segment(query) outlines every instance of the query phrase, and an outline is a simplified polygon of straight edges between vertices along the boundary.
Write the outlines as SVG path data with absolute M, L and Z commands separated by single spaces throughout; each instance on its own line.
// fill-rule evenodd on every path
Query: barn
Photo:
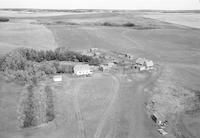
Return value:
M 92 70 L 90 66 L 86 64 L 87 65 L 75 65 L 73 69 L 75 75 L 79 76 L 84 75 L 91 75 L 92 74 Z

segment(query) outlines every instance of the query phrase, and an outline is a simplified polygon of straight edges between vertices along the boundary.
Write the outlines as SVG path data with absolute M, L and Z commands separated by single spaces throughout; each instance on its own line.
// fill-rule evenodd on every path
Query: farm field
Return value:
M 41 25 L 35 25 L 30 23 L 32 22 L 36 22 L 33 20 L 21 20 L 19 21 L 15 21 L 7 23 L 1 23 L 0 26 L 1 29 L 0 34 L 0 49 L 1 53 L 0 54 L 4 54 L 7 53 L 12 50 L 21 47 L 31 48 L 40 49 L 53 49 L 57 47 L 56 45 L 57 45 L 54 39 L 54 37 L 51 31 L 48 30 L 45 26 Z
M 12 10 L 1 10 L 0 12 L 0 16 L 7 17 L 12 17 L 16 18 L 14 17 L 21 18 L 39 17 L 58 16 L 67 15 L 82 14 L 82 12 L 78 12 L 78 13 L 71 11 L 65 11 L 67 12 L 62 11 L 58 11 L 54 10 L 56 11 L 40 10 L 20 10 L 14 9 Z M 84 12 L 83 14 L 87 13 L 91 13 L 89 12 Z
M 199 13 L 146 13 L 148 14 L 144 14 L 144 17 L 150 18 L 166 22 L 168 22 L 181 25 L 187 26 L 193 28 L 200 28 L 200 18 Z
M 56 113 L 55 119 L 47 124 L 34 128 L 28 128 L 22 129 L 17 127 L 19 114 L 17 112 L 19 106 L 21 86 L 16 87 L 11 84 L 1 80 L 0 91 L 0 109 L 1 113 L 0 124 L 0 137 L 5 138 L 9 138 L 15 136 L 18 138 L 61 138 L 65 137 L 74 138 L 145 138 L 158 138 L 162 137 L 157 131 L 154 123 L 148 116 L 146 106 L 153 99 L 157 105 L 153 109 L 163 112 L 163 114 L 176 114 L 176 116 L 171 116 L 171 121 L 175 123 L 171 129 L 174 135 L 170 134 L 164 137 L 169 138 L 183 137 L 199 138 L 200 112 L 200 108 L 199 104 L 200 100 L 200 34 L 197 14 L 185 13 L 156 13 L 136 12 L 132 11 L 126 12 L 105 12 L 85 13 L 71 15 L 47 16 L 42 16 L 37 15 L 12 18 L 10 22 L 0 23 L 0 55 L 19 47 L 27 47 L 37 49 L 53 49 L 57 47 L 66 47 L 72 50 L 80 50 L 92 48 L 96 48 L 123 53 L 129 53 L 137 57 L 145 57 L 154 61 L 157 67 L 155 71 L 146 73 L 124 73 L 122 72 L 98 73 L 91 77 L 85 78 L 75 78 L 67 76 L 63 76 L 63 82 L 57 84 L 52 82 L 44 84 L 52 88 L 54 96 L 54 106 Z M 121 25 L 128 22 L 134 24 L 133 28 Z M 106 22 L 110 25 L 102 24 Z M 7 124 L 8 120 L 13 120 Z M 9 98 L 9 102 L 5 100 Z

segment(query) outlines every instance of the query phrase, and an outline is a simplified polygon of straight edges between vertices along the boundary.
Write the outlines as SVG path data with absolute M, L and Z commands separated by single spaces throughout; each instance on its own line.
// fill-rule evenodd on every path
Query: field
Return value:
M 41 137 L 42 138 L 61 138 L 65 137 L 76 138 L 88 138 L 92 137 L 97 138 L 157 138 L 162 137 L 156 130 L 156 126 L 148 116 L 147 106 L 149 110 L 155 110 L 168 115 L 169 121 L 171 121 L 171 127 L 167 138 L 179 137 L 200 138 L 199 128 L 200 122 L 200 99 L 199 95 L 200 91 L 200 37 L 198 13 L 171 13 L 120 11 L 116 12 L 104 11 L 97 11 L 89 13 L 77 13 L 72 15 L 63 13 L 58 16 L 53 14 L 46 16 L 35 15 L 30 17 L 22 15 L 16 16 L 11 13 L 7 14 L 12 17 L 10 22 L 0 23 L 0 54 L 4 54 L 12 49 L 19 47 L 29 47 L 37 49 L 53 49 L 57 47 L 67 47 L 72 50 L 81 50 L 91 48 L 97 48 L 109 51 L 116 51 L 120 53 L 129 53 L 137 57 L 145 57 L 154 61 L 158 69 L 150 73 L 131 73 L 122 72 L 98 73 L 91 77 L 87 78 L 76 78 L 65 75 L 62 83 L 57 83 L 49 82 L 44 84 L 52 88 L 54 99 L 55 119 L 47 124 L 34 128 L 27 128 L 23 129 L 18 127 L 17 120 L 19 113 L 16 113 L 21 99 L 20 92 L 23 88 L 14 84 L 1 81 L 0 92 L 0 109 L 1 113 L 0 122 L 0 137 L 5 138 L 13 137 L 14 135 L 18 138 L 24 137 L 29 138 Z M 135 26 L 123 26 L 127 23 L 131 23 Z M 157 104 L 149 107 L 149 105 L 152 101 Z
M 42 25 L 34 25 L 29 23 L 34 22 L 36 21 L 34 20 L 19 20 L 21 21 L 16 20 L 15 21 L 11 21 L 7 23 L 1 23 L 0 26 L 1 29 L 0 34 L 0 49 L 1 53 L 0 54 L 4 54 L 7 53 L 13 49 L 20 48 L 18 47 L 23 47 L 39 49 L 52 49 L 56 48 L 56 44 L 57 45 L 54 39 L 52 32 L 47 29 Z
M 187 26 L 193 28 L 200 28 L 200 20 L 199 13 L 184 13 L 186 14 L 180 13 L 161 13 L 157 12 L 159 13 L 150 13 L 144 14 L 144 17 L 156 19 L 161 21 L 168 22 L 181 25 Z

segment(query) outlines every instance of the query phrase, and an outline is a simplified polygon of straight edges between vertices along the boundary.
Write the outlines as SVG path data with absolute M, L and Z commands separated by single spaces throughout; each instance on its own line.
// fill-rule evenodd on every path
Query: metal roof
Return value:
M 75 73 L 77 71 L 90 70 L 91 70 L 91 67 L 87 64 L 83 65 L 75 65 L 74 68 Z

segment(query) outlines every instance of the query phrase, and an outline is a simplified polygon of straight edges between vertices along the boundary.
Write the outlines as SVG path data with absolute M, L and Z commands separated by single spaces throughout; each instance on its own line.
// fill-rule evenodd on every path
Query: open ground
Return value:
M 6 23 L 0 23 L 0 50 L 2 55 L 14 48 L 21 47 L 29 47 L 39 49 L 53 49 L 57 47 L 67 47 L 74 50 L 80 50 L 94 47 L 107 50 L 133 54 L 136 57 L 145 57 L 153 60 L 160 66 L 157 71 L 150 73 L 146 73 L 136 74 L 132 73 L 128 74 L 121 72 L 117 73 L 94 74 L 94 76 L 87 78 L 72 78 L 65 76 L 63 82 L 59 84 L 47 83 L 53 89 L 56 118 L 51 122 L 41 127 L 22 129 L 18 127 L 18 109 L 22 87 L 1 80 L 0 91 L 0 137 L 5 138 L 15 137 L 20 138 L 47 138 L 62 138 L 64 137 L 75 138 L 156 138 L 162 137 L 156 130 L 153 122 L 148 116 L 146 109 L 146 105 L 152 98 L 158 97 L 162 94 L 163 104 L 156 101 L 166 109 L 173 107 L 169 101 L 168 96 L 174 94 L 175 101 L 180 99 L 180 104 L 174 108 L 178 117 L 175 118 L 177 122 L 174 130 L 176 135 L 167 135 L 166 137 L 183 137 L 199 138 L 200 116 L 199 112 L 200 108 L 193 107 L 192 97 L 187 104 L 182 100 L 195 94 L 199 96 L 200 88 L 200 31 L 197 22 L 193 21 L 197 13 L 191 13 L 185 19 L 186 13 L 177 13 L 179 18 L 175 22 L 171 15 L 163 13 L 165 20 L 161 19 L 160 15 L 150 13 L 134 12 L 97 12 L 91 13 L 69 15 L 49 16 L 40 17 L 36 16 L 30 17 L 11 18 L 10 22 Z M 119 25 L 127 22 L 133 23 L 138 27 L 124 27 Z M 101 26 L 106 22 L 113 23 L 118 25 L 110 26 Z M 192 20 L 188 25 L 188 17 Z M 182 92 L 186 95 L 181 97 Z M 157 106 L 158 110 L 162 107 Z M 167 110 L 161 110 L 165 113 Z

